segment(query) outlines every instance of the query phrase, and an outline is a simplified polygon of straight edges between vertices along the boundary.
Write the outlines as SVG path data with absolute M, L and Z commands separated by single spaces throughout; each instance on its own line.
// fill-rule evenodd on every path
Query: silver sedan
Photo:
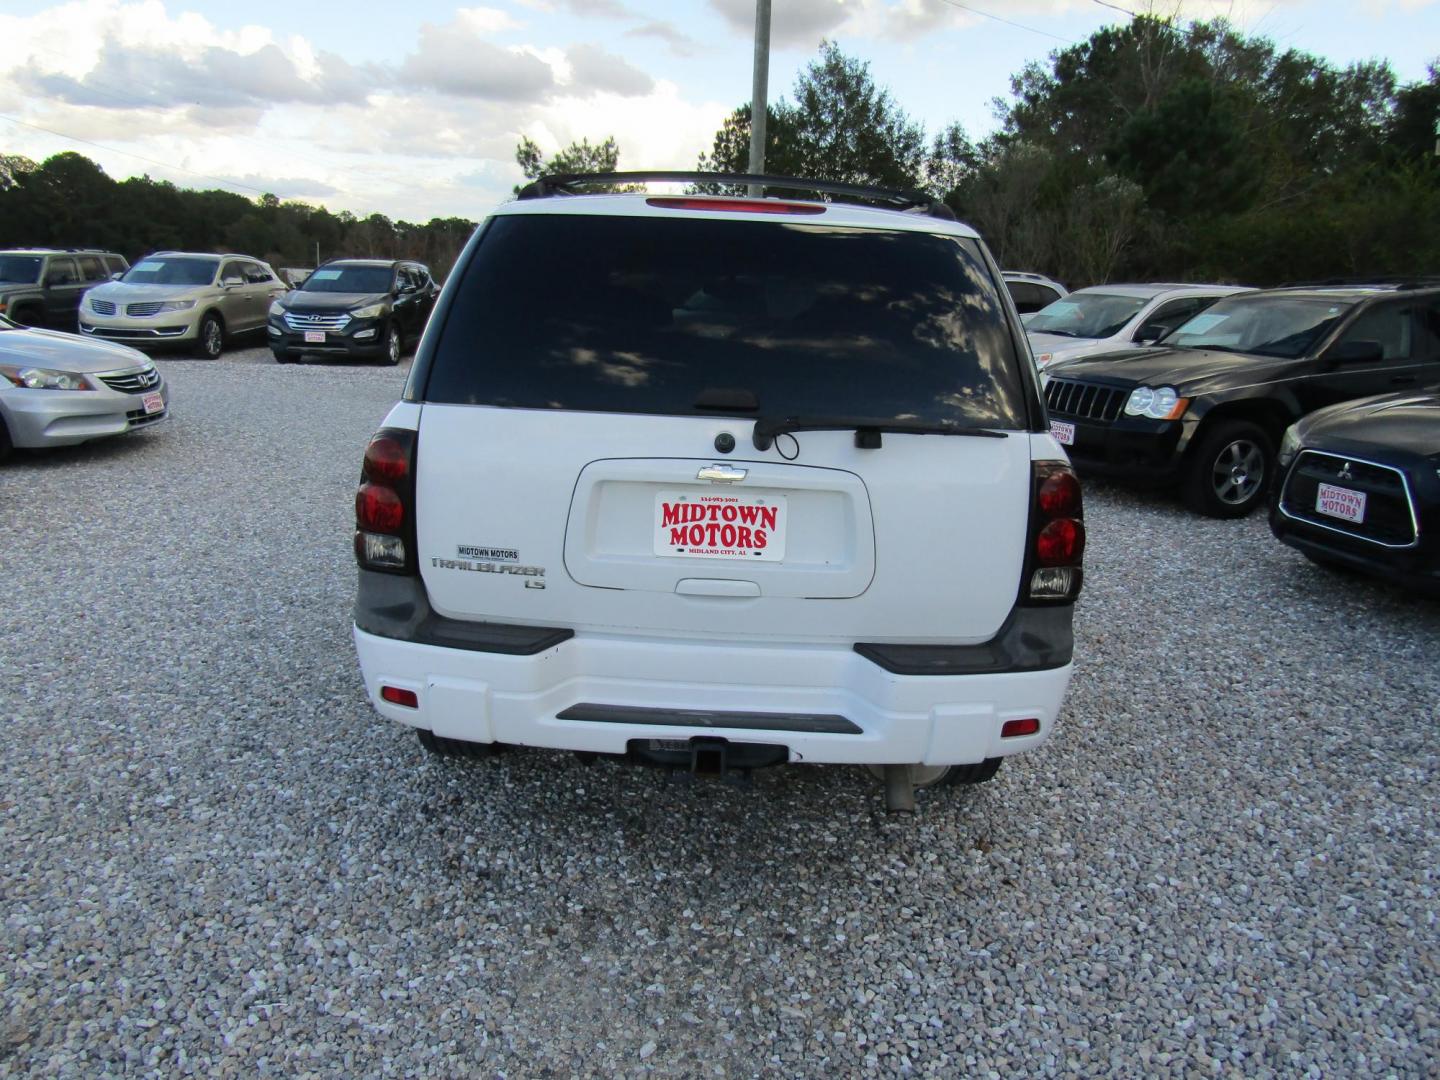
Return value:
M 82 339 L 74 334 L 26 328 L 0 315 L 0 460 L 14 447 L 37 448 L 71 445 L 161 422 L 169 416 L 168 388 L 152 361 L 140 351 L 117 343 Z

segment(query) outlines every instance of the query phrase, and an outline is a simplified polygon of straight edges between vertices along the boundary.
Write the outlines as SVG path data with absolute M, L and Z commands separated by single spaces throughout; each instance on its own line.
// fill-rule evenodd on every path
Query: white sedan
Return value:
M 1175 284 L 1118 284 L 1094 286 L 1070 293 L 1024 319 L 1032 351 L 1041 368 L 1054 361 L 1108 352 L 1154 342 L 1223 296 L 1251 290 L 1242 286 Z

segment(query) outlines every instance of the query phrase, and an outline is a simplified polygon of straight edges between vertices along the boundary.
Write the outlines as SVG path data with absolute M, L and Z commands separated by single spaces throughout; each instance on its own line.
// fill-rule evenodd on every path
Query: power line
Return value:
M 16 125 L 38 131 L 77 143 L 89 146 L 111 153 L 139 160 L 164 169 L 183 173 L 213 182 L 224 187 L 240 188 L 261 195 L 268 194 L 260 189 L 238 182 L 200 173 L 169 163 L 128 152 L 20 120 L 11 116 L 0 114 L 0 120 L 5 120 Z
M 1107 0 L 1094 0 L 1094 2 L 1100 6 L 1121 12 L 1135 18 L 1139 17 L 1138 13 Z
M 940 0 L 948 5 L 1006 25 L 1040 35 L 1069 44 L 1075 44 L 1074 40 L 1067 38 L 995 15 L 956 0 Z

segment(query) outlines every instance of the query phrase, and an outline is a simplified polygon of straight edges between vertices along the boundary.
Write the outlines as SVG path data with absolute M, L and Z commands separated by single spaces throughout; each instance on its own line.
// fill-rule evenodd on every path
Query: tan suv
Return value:
M 287 289 L 268 264 L 246 256 L 173 252 L 159 252 L 140 260 L 120 280 L 97 286 L 86 293 L 80 309 L 80 329 L 84 335 L 120 340 L 136 345 L 178 344 L 196 347 L 203 357 L 219 357 L 228 338 L 243 334 L 263 332 L 270 303 Z

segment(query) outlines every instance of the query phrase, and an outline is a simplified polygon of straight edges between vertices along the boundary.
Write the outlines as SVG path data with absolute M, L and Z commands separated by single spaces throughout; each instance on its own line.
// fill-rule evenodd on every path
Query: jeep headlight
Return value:
M 0 365 L 0 374 L 16 387 L 36 389 L 65 390 L 90 390 L 95 389 L 84 376 L 75 373 L 24 366 Z
M 161 302 L 157 308 L 157 312 L 179 311 L 189 310 L 194 308 L 197 300 L 191 299 L 189 300 L 174 300 Z
M 1277 464 L 1282 469 L 1286 468 L 1298 453 L 1301 446 L 1301 440 L 1297 429 L 1298 425 L 1291 425 L 1284 433 L 1277 455 Z
M 351 310 L 350 314 L 352 318 L 359 319 L 370 319 L 380 317 L 384 311 L 384 303 L 376 303 L 367 306 Z
M 1174 388 L 1168 387 L 1153 388 L 1146 386 L 1139 386 L 1132 391 L 1124 407 L 1124 413 L 1133 416 L 1140 416 L 1161 420 L 1172 420 L 1181 417 L 1188 405 L 1188 399 L 1180 397 Z

